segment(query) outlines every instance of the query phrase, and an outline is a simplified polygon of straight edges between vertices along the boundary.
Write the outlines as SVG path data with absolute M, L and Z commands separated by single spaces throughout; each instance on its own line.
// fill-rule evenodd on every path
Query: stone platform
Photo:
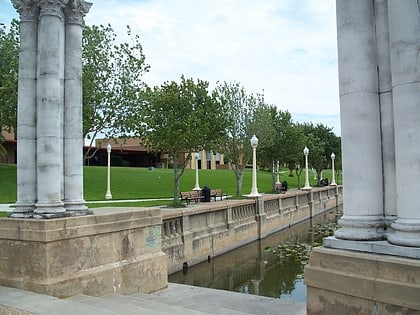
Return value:
M 167 257 L 162 251 L 161 230 L 162 219 L 159 208 L 102 208 L 99 214 L 45 220 L 35 219 L 21 219 L 5 218 L 0 221 L 0 285 L 28 290 L 61 298 L 79 294 L 98 296 L 111 293 L 129 294 L 135 292 L 154 292 L 167 286 Z
M 402 315 L 415 314 L 420 314 L 420 260 L 415 258 L 407 258 L 395 256 L 321 247 L 313 248 L 309 263 L 305 268 L 305 282 L 308 292 L 307 296 L 308 314 L 374 314 L 389 315 L 398 314 Z
M 32 314 L 45 315 L 74 315 L 86 315 L 97 314 L 106 315 L 143 314 L 158 315 L 163 314 L 180 315 L 221 314 L 228 315 L 255 314 L 300 315 L 306 314 L 306 304 L 285 302 L 276 299 L 213 289 L 209 289 L 170 283 L 168 288 L 152 294 L 144 294 L 140 293 L 128 295 L 110 294 L 103 297 L 95 297 L 83 295 L 77 295 L 67 299 L 63 299 L 16 289 L 0 287 L 0 314 L 17 315 L 28 315 Z

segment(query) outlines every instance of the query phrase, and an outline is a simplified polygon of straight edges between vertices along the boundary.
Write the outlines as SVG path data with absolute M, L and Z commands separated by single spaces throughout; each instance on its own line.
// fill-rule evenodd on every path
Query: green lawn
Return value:
M 150 170 L 146 168 L 111 167 L 111 191 L 113 200 L 146 199 L 153 198 L 169 198 L 173 197 L 173 169 L 158 169 Z M 86 201 L 104 200 L 106 189 L 107 167 L 91 167 L 84 167 L 84 196 Z M 212 188 L 220 188 L 229 194 L 235 194 L 236 186 L 235 176 L 232 170 L 199 170 L 199 182 L 201 189 L 205 186 Z M 16 200 L 16 165 L 8 164 L 0 164 L 0 203 L 14 203 Z M 271 173 L 267 171 L 258 171 L 257 176 L 257 182 L 259 193 L 270 193 L 272 190 L 272 184 Z M 189 191 L 194 187 L 195 181 L 195 170 L 186 170 L 180 182 L 180 191 Z M 246 170 L 243 182 L 242 193 L 247 195 L 251 190 L 251 186 L 252 170 Z M 280 175 L 280 181 L 288 180 L 289 188 L 297 188 L 297 176 L 292 177 L 288 177 L 288 170 L 283 169 Z M 311 173 L 310 182 L 311 186 L 316 186 L 316 182 Z M 322 173 L 331 180 L 331 172 L 327 170 Z M 300 177 L 301 187 L 304 183 L 304 172 Z M 149 205 L 142 202 L 142 205 Z

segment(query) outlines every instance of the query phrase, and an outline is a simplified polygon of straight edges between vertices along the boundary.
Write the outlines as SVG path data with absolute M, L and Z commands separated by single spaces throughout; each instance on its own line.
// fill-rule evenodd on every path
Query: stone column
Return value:
M 36 197 L 36 87 L 37 65 L 37 31 L 38 9 L 35 1 L 13 0 L 13 5 L 20 15 L 20 41 L 19 64 L 18 99 L 17 132 L 17 198 L 16 207 L 10 217 L 31 217 L 35 207 Z
M 387 234 L 391 232 L 391 224 L 396 218 L 396 184 L 395 161 L 394 123 L 392 95 L 391 65 L 390 60 L 389 42 L 388 11 L 387 0 L 375 0 L 374 6 L 375 18 L 375 22 L 376 48 L 378 61 L 379 97 L 381 125 L 381 134 L 383 175 L 384 217 Z
M 38 55 L 37 108 L 37 202 L 33 217 L 42 218 L 50 218 L 63 216 L 65 212 L 62 201 L 63 189 L 63 125 L 64 103 L 64 51 L 65 43 L 64 16 L 63 9 L 68 0 L 39 0 L 40 14 L 38 29 Z
M 342 228 L 334 233 L 338 239 L 358 240 L 378 240 L 384 238 L 383 221 L 383 196 L 381 134 L 378 92 L 377 59 L 375 37 L 375 23 L 373 1 L 359 0 L 337 0 L 336 6 L 337 12 L 339 84 L 340 98 L 343 163 L 343 171 L 345 175 L 344 194 L 344 215 L 339 221 Z
M 216 156 L 213 151 L 212 153 L 211 151 L 211 169 L 214 170 L 216 169 Z
M 70 0 L 65 10 L 66 19 L 65 34 L 65 39 L 64 98 L 65 105 L 64 110 L 64 201 L 66 210 L 72 215 L 83 215 L 87 213 L 87 209 L 83 195 L 83 157 L 82 104 L 82 31 L 83 18 L 90 9 L 91 4 L 81 0 Z
M 206 150 L 202 150 L 201 155 L 201 169 L 207 169 L 207 152 Z
M 406 0 L 404 1 L 388 1 L 390 47 L 392 71 L 392 89 L 394 112 L 395 138 L 396 177 L 397 201 L 397 220 L 391 225 L 396 232 L 388 236 L 388 242 L 399 245 L 420 247 L 420 204 L 417 200 L 420 189 L 420 79 L 419 62 L 420 40 L 420 16 L 419 0 Z

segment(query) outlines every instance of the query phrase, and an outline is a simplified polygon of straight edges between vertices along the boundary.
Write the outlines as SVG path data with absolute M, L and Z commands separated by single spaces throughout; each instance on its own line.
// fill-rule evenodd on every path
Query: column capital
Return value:
M 13 5 L 13 6 L 19 14 L 20 16 L 20 20 L 23 21 L 28 21 L 32 22 L 37 20 L 39 14 L 38 1 L 24 0 L 13 0 L 11 1 Z
M 84 16 L 88 13 L 92 5 L 92 3 L 82 0 L 69 0 L 69 1 L 65 9 L 66 21 L 67 23 L 76 24 L 82 25 Z
M 38 0 L 40 9 L 40 16 L 49 15 L 56 16 L 63 20 L 64 17 L 64 12 L 63 10 L 65 6 L 68 2 L 70 0 Z

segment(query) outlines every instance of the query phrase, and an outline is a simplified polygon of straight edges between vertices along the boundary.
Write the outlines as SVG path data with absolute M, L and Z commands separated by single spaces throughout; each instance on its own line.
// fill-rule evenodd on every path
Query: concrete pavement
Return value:
M 306 315 L 306 303 L 284 302 L 276 299 L 227 291 L 203 288 L 186 285 L 170 283 L 167 289 L 150 294 L 137 293 L 129 295 L 108 294 L 102 297 L 95 297 L 83 295 L 79 295 L 64 299 L 57 298 L 32 292 L 12 288 L 0 287 L 0 314 L 19 315 L 39 314 L 58 315 L 82 315 L 99 314 L 103 315 L 130 314 L 151 314 L 192 315 L 217 314 L 221 315 L 248 314 Z

